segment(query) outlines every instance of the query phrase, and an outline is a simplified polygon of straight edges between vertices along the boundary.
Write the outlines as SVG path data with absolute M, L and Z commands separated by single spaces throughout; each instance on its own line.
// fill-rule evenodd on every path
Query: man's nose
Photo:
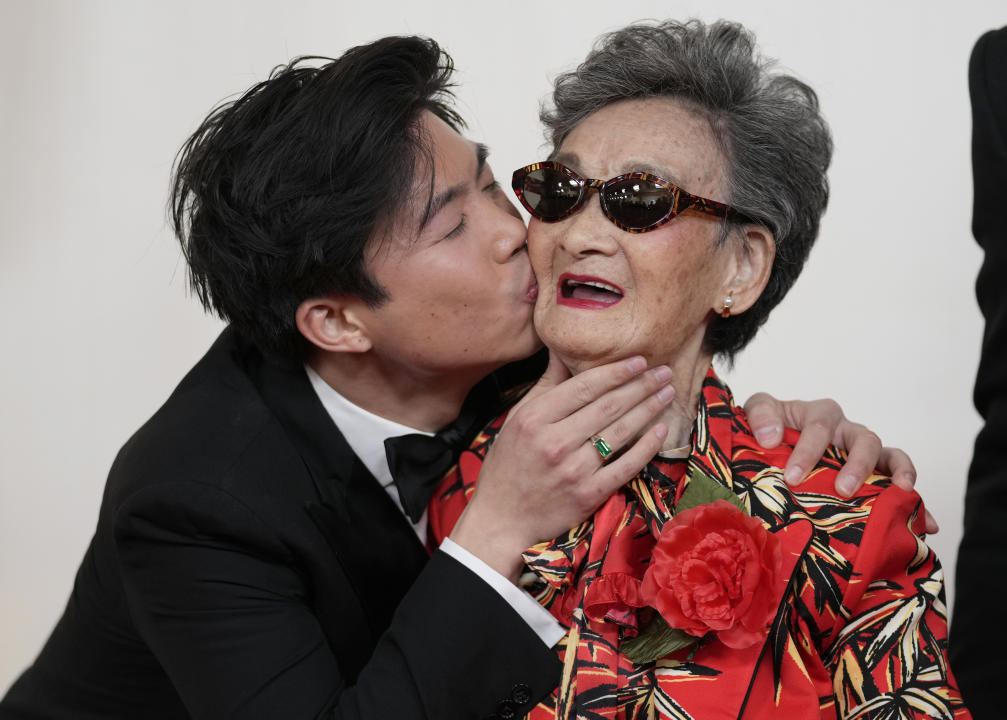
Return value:
M 494 243 L 494 259 L 501 263 L 506 262 L 514 255 L 524 250 L 527 239 L 527 229 L 523 220 L 520 215 L 512 206 L 498 208 L 498 216 L 494 220 L 497 227 L 498 235 Z

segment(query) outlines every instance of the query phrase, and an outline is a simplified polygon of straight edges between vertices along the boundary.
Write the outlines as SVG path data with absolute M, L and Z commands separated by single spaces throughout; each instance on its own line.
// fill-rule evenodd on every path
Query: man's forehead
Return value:
M 432 131 L 428 137 L 430 144 L 427 151 L 416 165 L 409 202 L 409 212 L 419 232 L 448 204 L 473 188 L 486 163 L 489 152 L 487 146 L 464 137 L 438 118 L 434 117 Z
M 484 152 L 486 147 L 465 137 L 443 120 L 431 112 L 425 110 L 421 116 L 420 131 L 420 141 L 422 150 L 416 159 L 413 183 L 414 191 L 421 193 L 430 190 L 430 179 L 433 178 L 435 192 L 455 183 L 462 179 L 473 177 L 475 164 L 485 161 L 485 154 L 480 155 L 480 147 Z
M 444 207 L 473 188 L 485 165 L 489 152 L 487 146 L 464 137 L 445 122 L 429 111 L 423 111 L 420 126 L 420 143 L 414 160 L 410 191 L 395 216 L 386 218 L 382 235 L 385 240 L 377 245 L 385 245 L 388 240 L 397 240 L 396 245 L 411 245 Z

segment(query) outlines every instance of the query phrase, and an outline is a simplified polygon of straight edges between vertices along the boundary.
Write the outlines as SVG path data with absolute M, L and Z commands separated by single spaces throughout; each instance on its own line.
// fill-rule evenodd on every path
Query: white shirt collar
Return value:
M 387 438 L 410 434 L 434 435 L 434 433 L 413 428 L 382 417 L 350 402 L 327 383 L 309 366 L 305 365 L 306 373 L 317 396 L 353 451 L 392 498 L 398 508 L 402 508 L 386 457 L 384 442 Z M 427 516 L 425 511 L 423 515 L 413 526 L 421 541 L 425 543 L 426 535 Z

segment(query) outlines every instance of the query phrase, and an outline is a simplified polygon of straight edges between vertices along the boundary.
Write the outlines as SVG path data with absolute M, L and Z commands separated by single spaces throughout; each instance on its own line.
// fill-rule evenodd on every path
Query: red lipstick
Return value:
M 557 304 L 576 308 L 596 310 L 609 308 L 618 303 L 623 298 L 624 292 L 622 288 L 608 281 L 598 277 L 564 273 L 559 278 L 557 285 Z

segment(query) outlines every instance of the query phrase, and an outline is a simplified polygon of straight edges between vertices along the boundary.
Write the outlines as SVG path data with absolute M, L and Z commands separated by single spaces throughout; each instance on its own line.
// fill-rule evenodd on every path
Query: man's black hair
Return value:
M 172 225 L 188 264 L 190 285 L 206 309 L 215 312 L 266 353 L 301 358 L 306 345 L 295 324 L 295 310 L 304 299 L 331 294 L 354 295 L 374 307 L 384 300 L 387 292 L 370 277 L 364 264 L 367 240 L 392 223 L 411 195 L 417 157 L 431 158 L 419 125 L 421 110 L 429 110 L 457 130 L 464 124 L 450 104 L 453 61 L 432 39 L 416 37 L 389 37 L 351 49 L 338 59 L 301 57 L 274 69 L 269 78 L 213 110 L 183 146 L 176 159 L 170 208 Z

